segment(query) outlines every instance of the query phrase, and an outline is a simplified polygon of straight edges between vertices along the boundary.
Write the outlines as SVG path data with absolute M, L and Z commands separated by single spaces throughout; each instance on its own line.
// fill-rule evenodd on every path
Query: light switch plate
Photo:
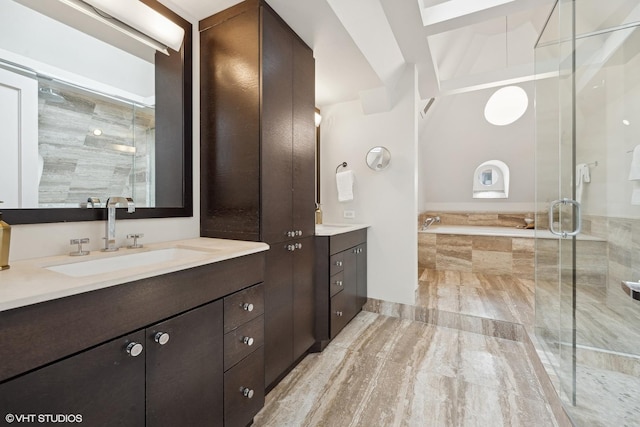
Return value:
M 352 219 L 355 218 L 355 211 L 353 210 L 344 210 L 343 213 L 344 218 Z

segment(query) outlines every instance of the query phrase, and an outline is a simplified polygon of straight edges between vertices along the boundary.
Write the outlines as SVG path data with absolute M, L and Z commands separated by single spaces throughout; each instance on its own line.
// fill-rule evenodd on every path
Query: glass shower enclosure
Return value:
M 640 282 L 640 29 L 640 3 L 636 0 L 558 0 L 535 47 L 536 101 L 536 224 L 551 231 L 555 238 L 542 238 L 542 233 L 536 236 L 536 314 L 535 335 L 543 362 L 568 415 L 576 426 L 640 426 L 640 300 L 640 294 L 633 291 L 636 282 Z

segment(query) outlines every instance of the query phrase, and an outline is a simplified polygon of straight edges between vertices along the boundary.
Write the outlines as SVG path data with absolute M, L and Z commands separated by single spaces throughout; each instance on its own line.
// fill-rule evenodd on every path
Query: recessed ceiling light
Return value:
M 625 126 L 629 126 L 630 124 L 631 123 L 627 120 L 626 119 L 622 120 L 622 122 Z
M 502 126 L 510 124 L 514 122 L 524 115 L 528 107 L 528 97 L 526 93 L 521 87 L 515 86 L 507 86 L 496 91 L 488 100 L 485 107 L 484 114 L 487 121 L 492 124 L 498 126 Z
M 99 136 L 103 133 L 101 129 L 95 129 L 94 128 L 93 133 L 95 136 Z

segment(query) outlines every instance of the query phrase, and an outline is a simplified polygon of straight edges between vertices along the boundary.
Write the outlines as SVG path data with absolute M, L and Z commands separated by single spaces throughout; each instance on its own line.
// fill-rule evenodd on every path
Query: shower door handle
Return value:
M 582 227 L 581 204 L 574 200 L 566 198 L 554 201 L 550 204 L 548 212 L 549 220 L 549 230 L 552 234 L 565 238 L 569 237 L 576 236 L 581 232 Z M 554 229 L 553 224 L 553 214 L 554 208 L 559 205 L 573 205 L 575 208 L 575 212 L 577 219 L 576 225 L 575 229 L 571 232 L 563 231 L 558 231 Z

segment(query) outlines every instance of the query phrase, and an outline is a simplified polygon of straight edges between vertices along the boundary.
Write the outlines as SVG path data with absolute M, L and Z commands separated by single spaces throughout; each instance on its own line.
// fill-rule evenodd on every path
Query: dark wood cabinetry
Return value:
M 223 414 L 223 396 L 221 387 L 223 371 L 222 367 L 223 353 L 221 344 L 222 340 L 223 311 L 221 301 L 217 301 L 146 328 L 144 352 L 146 363 L 146 426 L 213 425 L 221 421 Z
M 11 414 L 80 414 L 83 424 L 101 426 L 147 426 L 206 425 L 246 426 L 264 404 L 263 330 L 263 288 L 261 283 L 264 272 L 264 254 L 254 254 L 214 264 L 3 312 L 3 353 L 14 358 L 34 348 L 40 349 L 40 357 L 51 362 L 44 367 L 32 364 L 23 365 L 23 372 L 0 383 L 0 408 Z M 30 328 L 39 329 L 53 321 L 59 329 L 53 334 L 24 341 L 22 331 Z M 94 336 L 104 336 L 105 331 L 116 331 L 135 325 L 134 331 L 93 346 Z M 60 348 L 46 346 L 49 339 L 72 348 L 82 347 L 80 352 L 70 352 L 59 358 Z M 58 310 L 77 308 L 76 324 L 61 323 L 67 312 Z M 143 307 L 155 303 L 154 309 L 147 312 Z M 90 325 L 99 326 L 83 334 Z M 243 394 L 241 388 L 256 392 Z M 236 390 L 227 396 L 226 389 Z M 36 316 L 27 320 L 25 314 Z M 239 374 L 242 382 L 234 381 Z
M 313 349 L 320 352 L 344 327 L 361 310 L 367 299 L 367 268 L 366 229 L 362 229 L 333 236 L 316 236 L 315 241 L 316 248 L 315 287 L 316 318 L 315 325 L 316 342 Z
M 315 65 L 312 51 L 265 2 L 257 0 L 248 0 L 200 22 L 201 54 L 201 236 L 263 241 L 270 244 L 314 235 L 315 88 Z
M 144 331 L 139 331 L 114 340 L 11 381 L 0 385 L 0 406 L 5 414 L 59 414 L 80 416 L 79 425 L 111 426 L 115 425 L 137 427 L 145 425 L 145 364 L 144 357 L 131 357 L 126 351 L 127 345 L 133 342 L 144 342 Z
M 264 1 L 249 0 L 200 21 L 201 53 L 201 236 L 263 241 L 270 245 L 265 278 L 265 379 L 267 387 L 273 386 L 309 348 L 315 342 L 313 313 L 308 308 L 313 306 L 313 241 L 309 239 L 315 234 L 315 122 L 315 64 L 311 50 Z
M 314 253 L 313 237 L 272 245 L 267 255 L 265 287 L 265 380 L 267 386 L 272 385 L 280 379 L 289 369 L 314 344 L 314 286 L 313 281 Z

